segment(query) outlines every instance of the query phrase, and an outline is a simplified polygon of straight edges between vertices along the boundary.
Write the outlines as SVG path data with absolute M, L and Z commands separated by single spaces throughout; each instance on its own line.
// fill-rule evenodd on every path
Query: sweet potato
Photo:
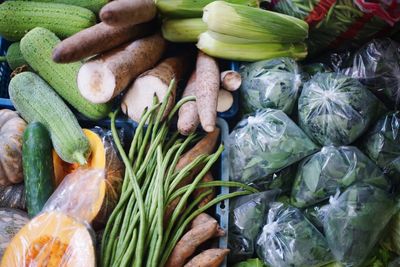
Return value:
M 147 35 L 153 31 L 155 23 L 146 23 L 133 26 L 117 27 L 113 27 L 102 22 L 91 27 L 81 31 L 70 37 L 64 40 L 55 47 L 53 51 L 53 61 L 60 63 L 68 63 L 81 60 L 88 57 L 96 55 L 117 47 L 129 41 L 137 39 Z
M 195 227 L 204 223 L 206 223 L 210 221 L 215 222 L 217 222 L 215 218 L 212 217 L 206 213 L 204 213 L 204 212 L 195 217 L 191 223 L 191 229 L 195 228 Z
M 120 26 L 135 25 L 141 23 L 147 22 L 151 20 L 156 16 L 157 12 L 156 3 L 152 0 L 117 0 L 111 2 L 107 4 L 101 9 L 100 13 L 100 17 L 102 21 L 111 26 Z
M 176 245 L 169 258 L 165 266 L 166 267 L 180 267 L 184 265 L 187 260 L 195 251 L 197 247 L 206 241 L 214 237 L 220 236 L 224 234 L 224 231 L 221 232 L 218 225 L 216 221 L 212 221 L 210 220 L 193 228 L 184 235 Z
M 232 70 L 228 70 L 230 71 L 225 71 L 221 73 L 221 84 L 223 88 L 229 91 L 235 91 L 240 88 L 242 81 L 242 79 L 240 73 L 237 72 Z
M 209 188 L 200 188 L 196 189 L 193 193 L 194 198 L 196 198 L 200 196 L 203 193 L 211 189 L 213 190 L 213 192 L 205 197 L 199 204 L 198 207 L 203 207 L 213 199 L 214 199 L 216 195 L 215 188 L 213 187 Z M 201 182 L 209 182 L 214 181 L 213 177 L 211 173 L 212 172 L 208 172 L 203 178 Z
M 166 42 L 159 33 L 151 36 L 143 38 L 110 51 L 84 64 L 79 71 L 77 81 L 80 92 L 84 98 L 94 103 L 106 103 L 119 94 L 137 77 L 142 73 L 155 65 L 160 59 L 166 47 Z
M 204 251 L 190 260 L 188 263 L 183 266 L 186 267 L 216 267 L 220 266 L 223 262 L 225 257 L 229 254 L 230 250 L 228 249 L 209 249 Z
M 217 110 L 219 112 L 223 112 L 227 111 L 232 107 L 233 103 L 233 98 L 232 94 L 228 91 L 224 89 L 220 89 L 218 93 L 218 97 Z
M 180 107 L 178 115 L 178 121 L 177 125 L 178 129 L 181 134 L 186 136 L 191 134 L 195 132 L 200 122 L 197 107 L 196 101 L 189 101 Z M 196 72 L 194 71 L 191 76 L 184 90 L 182 97 L 195 96 L 196 84 Z
M 206 132 L 211 132 L 215 129 L 217 112 L 217 104 L 218 94 L 220 87 L 220 74 L 218 64 L 215 59 L 199 51 L 197 59 L 196 68 L 196 98 L 197 106 L 201 124 L 203 128 Z

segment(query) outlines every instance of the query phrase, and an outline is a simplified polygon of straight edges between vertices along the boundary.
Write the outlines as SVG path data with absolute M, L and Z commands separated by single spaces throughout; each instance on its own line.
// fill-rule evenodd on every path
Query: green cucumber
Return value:
M 33 70 L 35 70 L 61 97 L 78 111 L 90 119 L 94 120 L 98 120 L 108 116 L 111 106 L 108 104 L 94 104 L 82 97 L 79 91 L 76 80 L 79 70 L 83 63 L 79 62 L 64 64 L 58 64 L 52 61 L 52 52 L 54 48 L 60 41 L 60 40 L 55 34 L 48 30 L 43 28 L 35 28 L 25 35 L 21 42 L 20 46 L 22 54 Z
M 49 131 L 53 146 L 55 150 L 62 160 L 71 163 L 77 162 L 81 165 L 85 165 L 90 152 L 90 145 L 88 140 L 74 115 L 62 100 L 46 82 L 37 75 L 31 72 L 24 72 L 15 76 L 11 81 L 9 87 L 10 98 L 17 110 L 25 120 L 29 123 L 36 121 L 42 123 L 46 128 Z
M 10 45 L 8 49 L 5 57 L 9 66 L 13 70 L 24 65 L 28 65 L 28 64 L 25 60 L 20 50 L 20 44 L 19 42 L 15 42 Z
M 98 13 L 103 6 L 108 3 L 108 0 L 13 0 L 16 1 L 32 1 L 37 2 L 56 3 L 60 3 L 77 6 L 81 7 L 86 8 L 96 13 Z
M 61 38 L 66 38 L 86 28 L 93 26 L 96 22 L 96 17 L 93 12 L 85 8 L 57 3 L 24 2 L 16 1 L 6 1 L 0 5 L 0 35 L 10 41 L 19 41 L 27 32 L 36 27 L 42 27 L 47 28 L 56 34 Z
M 31 218 L 37 215 L 42 209 L 44 205 L 55 189 L 53 172 L 52 149 L 52 145 L 49 133 L 44 125 L 38 122 L 31 122 L 26 128 L 23 135 L 22 156 L 24 179 L 25 186 L 26 202 L 28 213 Z

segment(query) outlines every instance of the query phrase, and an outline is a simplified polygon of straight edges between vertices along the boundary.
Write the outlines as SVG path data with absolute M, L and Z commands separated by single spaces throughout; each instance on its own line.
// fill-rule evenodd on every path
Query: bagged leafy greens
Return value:
M 291 191 L 292 189 L 293 182 L 297 171 L 297 164 L 293 164 L 283 169 L 257 181 L 255 181 L 249 184 L 251 186 L 259 190 L 260 191 L 265 191 L 270 190 L 277 189 L 281 190 L 282 193 L 287 193 Z
M 390 39 L 377 39 L 368 43 L 358 50 L 352 57 L 351 67 L 344 70 L 344 73 L 350 76 L 358 79 L 377 95 L 386 104 L 392 108 L 400 106 L 400 94 L 400 44 L 397 43 Z
M 292 110 L 297 99 L 301 81 L 300 69 L 296 61 L 290 58 L 276 58 L 276 59 L 261 61 L 253 63 L 245 64 L 241 67 L 240 72 L 242 76 L 242 80 L 241 93 L 244 112 L 246 114 L 255 112 L 259 109 L 270 108 L 282 110 L 287 114 L 291 114 Z
M 268 210 L 270 203 L 274 201 L 280 190 L 273 190 L 240 197 L 233 199 L 230 205 L 230 213 L 229 218 L 230 218 L 228 247 L 231 251 L 229 255 L 229 262 L 236 262 L 250 258 L 255 254 L 255 245 L 257 237 L 261 231 L 261 228 L 264 222 L 265 215 Z
M 400 212 L 398 211 L 392 218 L 387 227 L 385 230 L 385 237 L 382 242 L 385 248 L 396 253 L 396 254 L 400 255 Z
M 322 145 L 348 145 L 357 139 L 377 117 L 383 111 L 384 107 L 380 101 L 357 80 L 339 73 L 321 73 L 313 76 L 308 82 L 304 84 L 302 92 L 299 99 L 299 122 L 302 129 L 316 142 Z
M 399 182 L 400 180 L 399 176 L 400 172 L 400 123 L 400 112 L 392 112 L 380 118 L 370 131 L 366 134 L 361 146 L 363 151 L 379 166 L 388 174 Z
M 233 267 L 267 267 L 260 259 L 256 258 L 252 259 L 250 259 L 246 261 L 240 262 L 234 265 Z
M 360 266 L 364 261 L 374 247 L 388 222 L 396 211 L 395 202 L 392 197 L 385 191 L 379 188 L 369 185 L 363 184 L 356 184 L 345 190 L 342 194 L 331 197 L 329 206 L 324 217 L 324 233 L 332 252 L 337 260 L 346 266 Z
M 326 212 L 329 206 L 329 202 L 325 201 L 317 205 L 306 208 L 303 210 L 303 214 L 316 228 L 322 232 L 323 232 L 323 225 Z
M 267 221 L 257 241 L 257 255 L 268 265 L 276 267 L 285 267 L 294 266 L 305 267 L 322 266 L 334 261 L 333 256 L 324 237 L 304 216 L 299 209 L 278 202 L 272 203 L 267 217 Z
M 325 200 L 334 195 L 338 189 L 342 190 L 357 182 L 362 182 L 376 186 L 386 190 L 390 190 L 390 184 L 380 169 L 366 156 L 357 148 L 353 146 L 344 146 L 338 147 L 330 146 L 326 146 L 319 152 L 305 159 L 300 163 L 295 180 L 292 192 L 292 205 L 302 208 L 310 206 Z
M 316 151 L 317 147 L 291 119 L 283 112 L 279 110 L 265 109 L 243 119 L 235 128 L 230 135 L 226 143 L 229 158 L 230 172 L 231 180 L 241 181 L 247 183 L 258 180 L 276 172 L 300 160 Z

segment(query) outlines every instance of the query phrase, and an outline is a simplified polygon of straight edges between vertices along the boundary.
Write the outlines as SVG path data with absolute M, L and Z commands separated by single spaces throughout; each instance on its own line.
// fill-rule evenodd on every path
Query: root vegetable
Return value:
M 227 111 L 232 107 L 233 103 L 233 98 L 232 94 L 229 91 L 222 89 L 220 91 L 219 89 L 218 96 L 217 111 L 219 112 L 223 112 Z
M 186 261 L 195 251 L 197 247 L 206 241 L 212 238 L 220 235 L 221 233 L 218 229 L 219 227 L 216 221 L 208 221 L 193 228 L 184 235 L 176 245 L 167 262 L 165 266 L 168 267 L 180 267 L 184 265 Z
M 230 71 L 225 71 L 221 73 L 221 84 L 223 88 L 229 91 L 235 91 L 239 89 L 241 85 L 242 81 L 242 79 L 240 73 L 237 72 L 232 70 L 228 70 Z
M 191 227 L 192 229 L 198 226 L 199 225 L 209 222 L 209 221 L 216 222 L 215 218 L 212 217 L 206 213 L 201 213 L 196 218 L 195 217 L 191 223 Z
M 186 267 L 218 267 L 223 263 L 224 259 L 228 254 L 231 251 L 228 249 L 208 249 L 191 259 L 188 263 L 183 266 Z
M 181 106 L 179 110 L 177 127 L 181 134 L 186 136 L 195 132 L 200 122 L 197 107 L 196 101 L 190 101 Z M 191 76 L 185 89 L 184 90 L 182 97 L 193 96 L 195 95 L 196 87 L 196 72 L 194 71 Z
M 149 69 L 157 63 L 161 57 L 166 47 L 166 42 L 159 33 L 151 36 L 138 40 L 119 48 L 113 50 L 95 59 L 84 64 L 79 71 L 77 81 L 80 92 L 84 98 L 94 103 L 106 103 L 124 90 L 132 80 L 145 71 Z
M 199 203 L 198 207 L 200 208 L 204 206 L 208 203 L 213 199 L 214 199 L 216 195 L 215 188 L 211 187 L 213 188 L 199 188 L 197 189 L 193 192 L 194 198 L 200 197 L 199 196 L 210 189 L 214 190 L 213 191 L 212 193 L 207 196 Z M 213 177 L 211 173 L 212 172 L 208 172 L 203 178 L 201 182 L 209 182 L 214 181 Z
M 202 139 L 190 150 L 183 155 L 178 162 L 176 168 L 175 166 L 175 171 L 181 171 L 184 167 L 188 165 L 195 160 L 198 156 L 203 155 L 210 155 L 214 150 L 217 143 L 220 131 L 217 127 L 213 132 L 209 133 Z M 168 222 L 171 215 L 174 211 L 180 200 L 180 196 L 171 202 L 166 208 L 164 215 L 164 222 Z M 192 182 L 195 176 L 196 176 L 203 166 L 200 166 L 195 169 L 184 179 L 178 184 L 176 190 Z
M 217 104 L 218 94 L 220 83 L 220 74 L 218 65 L 215 59 L 199 51 L 197 59 L 196 68 L 196 100 L 201 124 L 203 128 L 206 132 L 210 132 L 214 131 L 216 123 L 217 109 Z
M 113 27 L 102 22 L 91 27 L 81 31 L 59 43 L 53 51 L 53 60 L 58 63 L 67 63 L 77 61 L 109 50 L 117 47 L 127 42 L 144 36 L 150 34 L 153 29 L 153 24 L 149 23 L 132 26 L 118 27 Z
M 109 25 L 114 26 L 122 26 L 133 25 L 150 21 L 156 16 L 157 12 L 156 3 L 152 0 L 117 0 L 109 3 L 102 8 L 100 12 L 100 17 L 102 21 Z
M 130 87 L 121 104 L 122 111 L 133 120 L 139 122 L 144 109 L 152 105 L 154 96 L 155 94 L 161 102 L 167 93 L 170 83 L 174 77 L 176 81 L 181 79 L 186 69 L 187 61 L 185 56 L 181 55 L 176 57 L 171 57 L 164 60 L 154 68 L 140 75 Z M 165 111 L 164 116 L 168 114 L 175 102 L 176 86 L 176 82 L 168 101 L 167 107 Z

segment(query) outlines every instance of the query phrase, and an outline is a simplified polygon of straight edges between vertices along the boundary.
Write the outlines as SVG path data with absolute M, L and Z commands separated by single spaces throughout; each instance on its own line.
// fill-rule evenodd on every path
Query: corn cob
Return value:
M 199 35 L 207 30 L 207 25 L 203 22 L 201 18 L 191 18 L 189 19 L 167 19 L 163 21 L 162 30 L 163 37 L 168 40 L 174 42 L 197 42 Z

